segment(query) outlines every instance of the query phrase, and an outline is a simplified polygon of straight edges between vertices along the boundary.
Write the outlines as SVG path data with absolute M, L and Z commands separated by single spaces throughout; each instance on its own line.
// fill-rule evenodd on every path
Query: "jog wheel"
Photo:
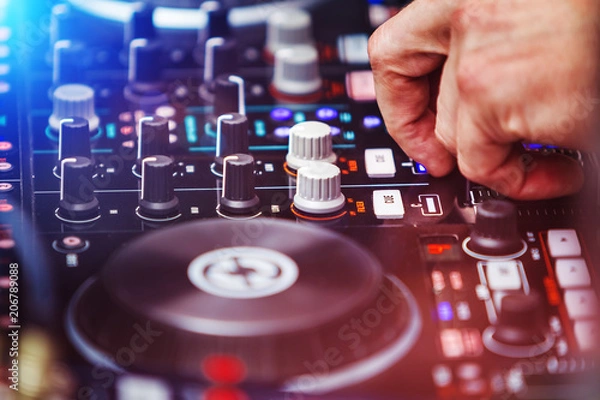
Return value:
M 379 261 L 350 239 L 326 230 L 284 221 L 257 219 L 250 221 L 215 220 L 189 223 L 151 233 L 129 244 L 111 258 L 97 278 L 90 279 L 78 290 L 69 307 L 68 332 L 75 346 L 91 362 L 115 369 L 181 377 L 202 381 L 223 381 L 205 365 L 223 364 L 238 372 L 228 375 L 228 383 L 260 384 L 289 390 L 328 391 L 351 385 L 380 373 L 394 364 L 409 351 L 420 333 L 421 323 L 416 303 L 410 292 L 397 278 L 384 276 Z

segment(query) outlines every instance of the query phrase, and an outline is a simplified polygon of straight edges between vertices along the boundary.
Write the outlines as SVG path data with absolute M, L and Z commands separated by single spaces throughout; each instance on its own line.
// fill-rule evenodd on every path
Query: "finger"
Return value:
M 441 79 L 437 104 L 435 131 L 435 135 L 437 139 L 446 149 L 451 154 L 456 155 L 456 137 L 457 133 L 456 129 L 458 108 L 460 104 L 460 97 L 456 81 L 456 69 L 459 56 L 458 51 L 460 46 L 451 43 L 450 49 L 450 53 L 444 67 Z
M 396 16 L 379 28 L 370 39 L 369 52 L 375 79 L 375 85 L 379 106 L 388 130 L 392 136 L 409 156 L 425 165 L 433 176 L 445 175 L 453 169 L 453 158 L 437 140 L 434 133 L 435 113 L 430 107 L 432 89 L 429 75 L 441 68 L 446 58 L 449 36 L 449 20 L 455 1 L 415 1 Z
M 467 107 L 462 106 L 458 111 L 457 130 L 462 133 L 457 137 L 457 157 L 459 169 L 466 178 L 488 187 L 514 199 L 525 200 L 532 200 L 556 197 L 572 194 L 578 191 L 583 183 L 583 173 L 581 167 L 577 161 L 571 158 L 557 154 L 551 155 L 545 155 L 533 153 L 525 153 L 520 143 L 498 142 L 491 138 L 498 136 L 483 131 L 487 128 L 472 118 Z

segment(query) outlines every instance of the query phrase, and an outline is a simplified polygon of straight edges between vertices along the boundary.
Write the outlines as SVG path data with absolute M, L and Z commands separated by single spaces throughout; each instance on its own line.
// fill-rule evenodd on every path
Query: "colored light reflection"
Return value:
M 275 121 L 283 122 L 291 119 L 293 115 L 293 113 L 290 109 L 279 107 L 278 108 L 274 108 L 270 113 L 270 117 Z
M 373 129 L 381 126 L 382 124 L 382 119 L 376 116 L 365 116 L 363 119 L 363 126 L 368 129 Z
M 319 108 L 316 112 L 316 117 L 320 120 L 325 121 L 329 121 L 337 118 L 338 116 L 338 111 L 330 107 L 321 107 L 323 108 Z
M 285 138 L 289 137 L 290 131 L 290 127 L 279 127 L 274 130 L 274 135 L 281 138 Z
M 244 363 L 236 357 L 228 355 L 212 355 L 205 358 L 202 363 L 202 371 L 206 378 L 218 384 L 231 385 L 239 383 L 245 379 L 247 371 Z
M 440 302 L 438 305 L 438 316 L 441 321 L 451 321 L 453 318 L 453 314 L 452 305 L 448 302 Z

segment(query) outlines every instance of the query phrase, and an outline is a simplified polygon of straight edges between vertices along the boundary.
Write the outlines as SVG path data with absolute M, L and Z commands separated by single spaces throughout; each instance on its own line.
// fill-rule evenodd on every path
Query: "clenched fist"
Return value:
M 583 177 L 579 164 L 570 158 L 559 155 L 524 155 L 522 142 L 530 142 L 589 151 L 600 139 L 600 0 L 417 0 L 376 30 L 370 39 L 369 48 L 378 102 L 389 132 L 409 156 L 425 165 L 432 176 L 442 176 L 450 172 L 456 164 L 465 177 L 516 199 L 539 199 L 571 194 L 581 188 Z

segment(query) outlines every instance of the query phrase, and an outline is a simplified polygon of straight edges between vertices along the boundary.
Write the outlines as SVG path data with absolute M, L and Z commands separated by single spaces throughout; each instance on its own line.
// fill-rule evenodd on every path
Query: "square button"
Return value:
M 396 169 L 394 157 L 392 149 L 388 148 L 378 148 L 374 149 L 366 149 L 364 154 L 365 156 L 365 168 L 367 173 L 370 178 L 389 178 L 394 177 L 396 173 Z
M 486 267 L 488 283 L 489 288 L 493 290 L 517 290 L 521 288 L 521 279 L 518 262 L 509 260 L 507 261 L 488 261 Z
M 561 288 L 566 288 L 585 287 L 591 285 L 591 278 L 585 260 L 582 258 L 564 258 L 556 260 L 556 272 L 557 280 Z
M 575 230 L 571 229 L 556 229 L 552 230 L 549 230 L 547 236 L 548 248 L 551 256 L 555 258 L 568 257 L 577 257 L 581 256 L 581 247 Z
M 588 320 L 586 321 L 576 321 L 574 325 L 574 332 L 580 351 L 592 351 L 600 349 L 600 320 Z
M 569 290 L 565 291 L 564 300 L 569 317 L 574 320 L 592 318 L 596 318 L 600 316 L 600 309 L 597 296 L 593 290 L 589 289 L 578 289 L 576 290 Z
M 373 192 L 373 199 L 374 213 L 378 219 L 400 219 L 404 217 L 405 211 L 400 190 L 377 190 Z

